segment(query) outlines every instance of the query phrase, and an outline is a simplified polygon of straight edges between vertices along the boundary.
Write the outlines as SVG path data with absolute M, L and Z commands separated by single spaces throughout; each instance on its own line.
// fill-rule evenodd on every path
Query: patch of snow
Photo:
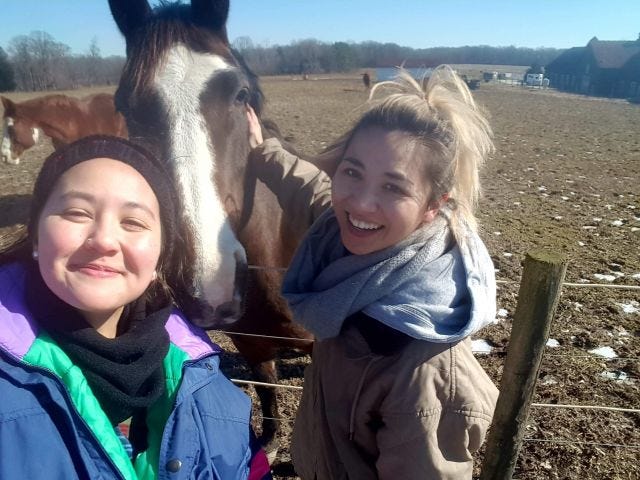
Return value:
M 561 198 L 564 202 L 565 201 L 569 200 L 569 197 L 565 196 L 561 196 Z
M 579 246 L 584 246 L 587 244 L 583 243 L 585 242 L 579 241 L 577 242 Z
M 513 205 L 517 206 L 521 205 L 521 202 L 513 202 Z
M 503 256 L 509 258 L 507 257 L 511 257 L 514 255 L 511 253 L 507 252 L 503 252 Z
M 554 377 L 550 375 L 546 375 L 544 378 L 540 379 L 538 383 L 542 385 L 553 385 L 558 384 L 558 382 Z
M 539 186 L 538 189 L 538 191 L 543 192 L 547 190 L 547 188 L 543 185 L 544 186 Z
M 621 272 L 617 271 L 613 271 L 612 274 L 618 278 L 626 276 L 625 275 L 625 274 Z
M 632 383 L 628 376 L 626 372 L 619 370 L 615 370 L 613 371 L 605 371 L 600 374 L 601 377 L 611 380 L 613 380 L 619 383 Z
M 546 346 L 551 348 L 555 348 L 560 347 L 560 346 L 559 342 L 555 339 L 551 339 L 551 338 L 546 342 Z
M 609 282 L 613 282 L 616 278 L 617 277 L 613 275 L 603 274 L 599 274 L 597 273 L 593 275 L 596 279 Z
M 619 330 L 618 335 L 621 337 L 627 337 L 630 335 L 628 331 L 622 327 L 619 327 Z
M 584 305 L 578 302 L 574 302 L 573 305 L 574 305 L 574 309 L 576 310 L 580 310 L 583 306 Z
M 627 314 L 640 313 L 640 306 L 639 302 L 633 300 L 629 302 L 631 303 L 616 303 L 620 308 L 621 306 L 622 311 Z
M 497 311 L 497 316 L 499 317 L 503 317 L 503 318 L 508 316 L 508 311 L 505 309 L 502 308 Z
M 630 276 L 635 279 L 640 279 L 640 273 L 637 273 Z
M 502 233 L 499 231 L 495 231 L 494 230 L 493 235 L 500 236 Z
M 603 206 L 609 210 L 611 210 L 613 207 L 613 205 L 609 204 L 605 204 L 605 206 Z
M 631 227 L 630 231 L 631 229 L 631 233 L 632 232 L 640 231 L 640 227 Z
M 555 220 L 562 220 L 563 217 L 559 215 L 555 216 L 552 218 Z
M 591 219 L 595 222 L 601 222 L 602 220 L 602 218 L 600 217 L 593 217 L 593 219 Z
M 593 230 L 597 228 L 598 227 L 590 225 L 586 225 L 582 227 L 582 229 L 589 230 Z
M 614 226 L 618 227 L 623 225 L 625 223 L 621 220 L 619 219 L 611 222 L 611 225 Z
M 607 346 L 608 347 L 600 347 L 587 351 L 590 353 L 601 357 L 608 358 L 617 358 L 618 356 L 612 348 Z
M 472 352 L 479 354 L 490 354 L 493 348 L 486 340 L 482 339 L 472 340 Z

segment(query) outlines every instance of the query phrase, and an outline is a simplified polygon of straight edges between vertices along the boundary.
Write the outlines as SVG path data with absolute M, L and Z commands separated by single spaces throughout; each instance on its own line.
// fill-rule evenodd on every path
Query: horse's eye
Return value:
M 250 93 L 248 88 L 246 87 L 242 87 L 244 88 L 240 89 L 236 96 L 235 101 L 236 103 L 241 104 L 245 104 L 249 102 L 250 97 Z

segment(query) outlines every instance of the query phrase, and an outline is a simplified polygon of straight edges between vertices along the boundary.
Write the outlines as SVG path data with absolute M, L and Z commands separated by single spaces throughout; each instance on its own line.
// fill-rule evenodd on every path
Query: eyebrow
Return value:
M 384 175 L 393 180 L 399 181 L 413 185 L 413 182 L 409 178 L 402 174 L 394 172 L 385 172 Z M 347 157 L 342 160 L 348 162 L 355 166 L 364 170 L 366 169 L 363 163 L 357 159 L 352 157 Z
M 83 192 L 75 190 L 70 191 L 65 193 L 60 196 L 61 200 L 74 199 L 81 199 L 91 203 L 95 202 L 95 196 L 87 192 Z M 123 206 L 130 209 L 139 209 L 144 211 L 148 214 L 154 219 L 156 219 L 154 212 L 147 206 L 143 204 L 133 201 L 125 202 Z

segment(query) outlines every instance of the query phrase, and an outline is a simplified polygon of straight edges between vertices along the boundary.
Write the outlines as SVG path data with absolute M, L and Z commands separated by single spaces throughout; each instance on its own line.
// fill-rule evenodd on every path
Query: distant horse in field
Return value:
M 128 136 L 123 116 L 116 112 L 112 94 L 100 93 L 87 96 L 80 99 L 59 94 L 49 95 L 17 103 L 5 97 L 0 97 L 4 108 L 4 123 L 1 150 L 4 161 L 11 164 L 18 165 L 23 152 L 37 143 L 40 130 L 51 139 L 55 149 L 86 136 L 94 134 L 107 134 L 124 137 Z
M 227 332 L 242 332 L 288 338 L 284 339 L 231 335 L 232 341 L 248 362 L 257 380 L 270 383 L 277 382 L 275 359 L 279 350 L 298 346 L 309 352 L 311 335 L 292 321 L 287 305 L 279 293 L 283 268 L 288 265 L 301 235 L 283 215 L 275 197 L 248 169 L 249 144 L 246 105 L 250 104 L 260 116 L 263 98 L 257 78 L 230 48 L 226 30 L 229 1 L 192 0 L 191 5 L 173 4 L 151 9 L 146 0 L 109 0 L 111 12 L 126 40 L 127 59 L 116 95 L 116 106 L 125 116 L 131 139 L 154 151 L 167 162 L 181 196 L 183 219 L 193 233 L 188 254 L 194 258 L 191 300 L 185 308 L 192 321 L 205 328 L 223 327 Z M 275 393 L 272 388 L 256 387 L 264 414 L 262 440 L 272 457 L 277 449 L 276 422 L 272 419 L 278 417 Z M 268 268 L 249 272 L 248 283 L 245 278 L 248 264 Z M 242 295 L 246 289 L 246 300 L 242 317 Z
M 362 74 L 362 79 L 365 89 L 369 90 L 371 86 L 371 82 L 370 75 L 366 72 Z

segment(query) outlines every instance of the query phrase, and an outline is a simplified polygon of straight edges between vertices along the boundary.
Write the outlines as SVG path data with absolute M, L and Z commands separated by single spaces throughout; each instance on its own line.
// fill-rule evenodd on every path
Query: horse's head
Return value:
M 126 39 L 127 59 L 115 99 L 117 109 L 125 115 L 130 137 L 156 152 L 167 164 L 173 175 L 182 203 L 184 219 L 192 233 L 190 242 L 194 261 L 190 293 L 198 307 L 195 311 L 185 306 L 196 323 L 208 327 L 235 320 L 241 312 L 241 301 L 246 268 L 246 255 L 235 234 L 243 218 L 245 173 L 250 149 L 245 105 L 249 103 L 259 112 L 262 97 L 255 76 L 233 54 L 229 46 L 225 27 L 229 6 L 228 1 L 192 0 L 191 5 L 172 4 L 152 10 L 146 0 L 109 0 L 114 19 Z
M 39 135 L 39 131 L 29 119 L 21 117 L 15 103 L 6 97 L 0 97 L 4 108 L 3 121 L 3 132 L 1 146 L 1 155 L 4 162 L 11 164 L 18 165 L 20 161 L 20 157 L 23 152 L 37 143 Z

